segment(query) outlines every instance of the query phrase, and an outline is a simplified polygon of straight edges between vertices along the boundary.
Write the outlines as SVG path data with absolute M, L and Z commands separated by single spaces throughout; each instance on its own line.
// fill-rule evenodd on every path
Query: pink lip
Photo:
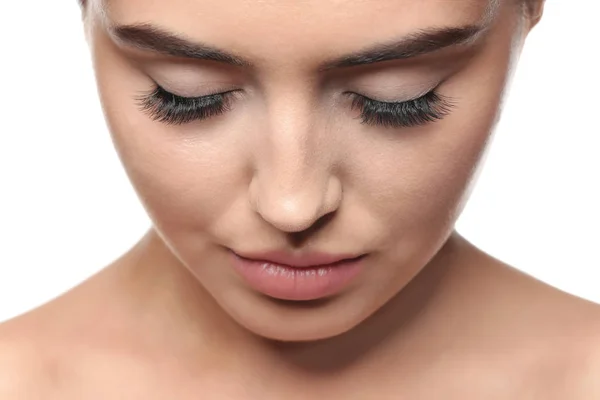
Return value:
M 320 253 L 298 256 L 290 256 L 289 253 L 275 252 L 256 253 L 251 255 L 247 254 L 241 256 L 232 251 L 232 264 L 234 268 L 250 287 L 259 292 L 271 297 L 286 300 L 313 300 L 333 295 L 340 292 L 350 284 L 359 274 L 362 269 L 364 255 L 335 255 Z
M 343 260 L 348 260 L 357 258 L 361 255 L 351 254 L 340 254 L 318 253 L 312 253 L 300 255 L 294 255 L 281 251 L 266 251 L 268 252 L 254 253 L 235 253 L 239 256 L 253 261 L 260 261 L 287 266 L 304 268 L 305 267 L 315 267 L 333 264 Z

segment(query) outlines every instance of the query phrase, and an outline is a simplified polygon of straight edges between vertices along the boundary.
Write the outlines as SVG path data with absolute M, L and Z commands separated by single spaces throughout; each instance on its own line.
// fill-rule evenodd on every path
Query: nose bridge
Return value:
M 335 210 L 341 199 L 341 189 L 340 184 L 332 173 L 333 159 L 325 135 L 319 122 L 320 116 L 316 109 L 315 99 L 310 90 L 292 90 L 272 95 L 266 103 L 266 113 L 267 117 L 264 131 L 259 133 L 261 150 L 261 157 L 256 159 L 256 168 L 251 187 L 252 201 L 257 212 L 267 221 L 281 230 L 290 231 L 301 231 L 307 229 L 322 216 Z

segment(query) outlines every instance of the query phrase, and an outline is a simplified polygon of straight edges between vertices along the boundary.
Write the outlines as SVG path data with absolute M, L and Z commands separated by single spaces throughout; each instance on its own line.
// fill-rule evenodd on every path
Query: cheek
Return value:
M 213 145 L 171 143 L 166 140 L 147 140 L 140 144 L 136 139 L 121 140 L 123 163 L 134 187 L 151 218 L 160 230 L 176 235 L 194 232 L 199 233 L 211 231 L 211 226 L 232 207 L 232 203 L 244 195 L 243 190 L 245 178 L 244 166 L 237 155 L 226 146 L 219 150 Z M 159 138 L 165 132 L 155 132 Z M 139 138 L 134 133 L 131 138 Z
M 446 93 L 453 98 L 454 106 L 451 113 L 442 120 L 425 127 L 386 132 L 365 132 L 361 134 L 382 136 L 368 143 L 363 142 L 349 151 L 346 166 L 361 197 L 361 203 L 367 205 L 376 219 L 385 223 L 382 228 L 386 230 L 391 244 L 401 237 L 424 241 L 430 240 L 431 235 L 444 234 L 453 224 L 462 210 L 483 160 L 484 155 L 490 143 L 494 126 L 497 121 L 507 77 L 507 68 L 492 68 L 484 62 L 464 70 L 440 90 L 442 94 Z M 506 58 L 495 61 L 507 63 Z
M 370 159 L 359 162 L 354 158 L 355 165 L 351 180 L 360 199 L 360 203 L 369 209 L 372 218 L 380 222 L 391 245 L 399 240 L 399 236 L 420 241 L 431 233 L 436 232 L 442 233 L 455 220 L 468 185 L 477 167 L 487 139 L 487 131 L 474 128 L 472 131 L 465 131 L 423 132 L 414 132 L 424 137 L 401 138 L 397 143 L 382 150 L 372 152 Z M 444 140 L 441 135 L 456 135 L 453 141 Z M 368 152 L 363 148 L 360 154 L 364 155 Z

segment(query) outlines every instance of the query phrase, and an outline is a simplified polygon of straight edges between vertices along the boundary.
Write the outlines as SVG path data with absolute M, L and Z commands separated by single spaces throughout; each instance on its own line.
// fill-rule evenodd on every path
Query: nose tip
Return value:
M 251 186 L 251 196 L 254 209 L 264 220 L 279 230 L 287 232 L 300 232 L 308 229 L 323 216 L 329 214 L 337 209 L 341 201 L 342 190 L 339 180 L 331 176 L 323 185 L 313 181 L 295 182 L 291 187 L 285 188 L 272 186 L 266 187 L 257 180 L 253 180 Z

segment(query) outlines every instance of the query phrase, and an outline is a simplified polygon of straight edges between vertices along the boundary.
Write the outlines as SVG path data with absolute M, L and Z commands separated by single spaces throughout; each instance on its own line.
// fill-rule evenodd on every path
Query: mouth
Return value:
M 282 300 L 289 300 L 304 301 L 320 299 L 340 293 L 351 284 L 364 268 L 364 260 L 366 254 L 358 255 L 334 255 L 323 253 L 314 253 L 301 256 L 293 256 L 279 252 L 273 252 L 242 256 L 231 250 L 233 268 L 252 289 L 270 297 Z

